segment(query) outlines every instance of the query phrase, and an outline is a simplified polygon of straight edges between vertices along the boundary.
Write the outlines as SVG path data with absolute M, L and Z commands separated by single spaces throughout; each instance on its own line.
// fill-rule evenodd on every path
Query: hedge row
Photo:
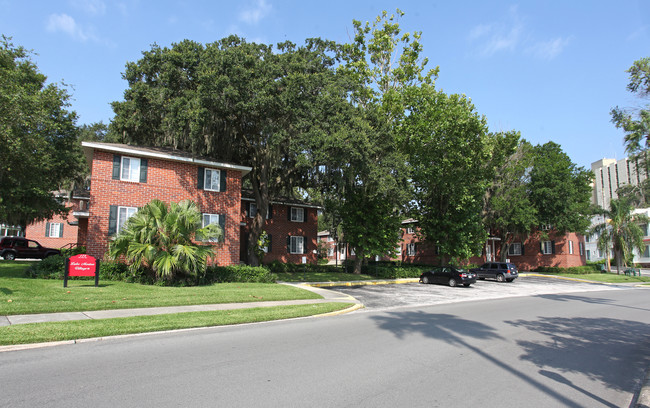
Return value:
M 531 272 L 545 273 L 566 274 L 590 274 L 597 273 L 601 271 L 599 266 L 595 265 L 589 265 L 585 266 L 580 266 L 564 268 L 560 267 L 538 267 Z

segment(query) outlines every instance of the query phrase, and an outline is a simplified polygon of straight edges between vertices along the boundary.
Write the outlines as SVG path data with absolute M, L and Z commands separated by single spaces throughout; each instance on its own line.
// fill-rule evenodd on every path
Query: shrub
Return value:
M 84 246 L 76 246 L 78 247 L 70 248 L 65 248 L 61 249 L 61 255 L 64 257 L 69 257 L 81 254 L 85 254 L 86 252 L 86 247 Z
M 55 255 L 46 258 L 39 262 L 33 263 L 25 272 L 28 277 L 46 279 L 63 279 L 65 270 L 65 259 L 63 256 Z
M 282 273 L 293 272 L 288 269 L 292 268 L 288 264 L 281 262 L 277 260 L 273 260 L 265 266 L 273 273 Z
M 533 272 L 543 273 L 566 274 L 590 274 L 601 271 L 598 268 L 597 270 L 595 265 L 588 265 L 586 266 L 581 266 L 564 268 L 560 267 L 539 267 L 533 270 Z
M 209 284 L 213 283 L 234 282 L 274 283 L 279 278 L 268 269 L 264 267 L 255 267 L 244 265 L 233 265 L 229 266 L 209 266 L 206 270 L 205 279 L 205 283 Z
M 128 274 L 128 267 L 126 264 L 118 262 L 100 262 L 100 280 L 123 281 L 127 280 Z

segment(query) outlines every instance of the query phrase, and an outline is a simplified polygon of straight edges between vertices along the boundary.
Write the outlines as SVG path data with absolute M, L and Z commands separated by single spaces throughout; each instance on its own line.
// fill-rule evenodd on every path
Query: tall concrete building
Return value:
M 618 198 L 617 190 L 624 185 L 638 185 L 648 177 L 641 163 L 637 160 L 625 158 L 620 160 L 603 158 L 591 164 L 591 169 L 595 176 L 592 191 L 592 203 L 604 209 L 609 209 L 611 200 Z M 598 237 L 594 235 L 588 236 L 586 238 L 585 248 L 587 261 L 598 261 L 606 258 L 607 254 L 603 251 L 597 248 L 597 243 Z M 635 263 L 645 264 L 650 264 L 650 247 L 646 245 L 645 251 L 639 255 L 635 249 Z M 604 222 L 603 216 L 595 216 L 592 220 L 592 225 L 600 224 Z M 649 208 L 635 210 L 635 212 L 650 215 L 650 210 Z M 642 228 L 646 230 L 646 237 L 648 240 L 648 226 L 643 224 Z M 609 255 L 613 259 L 613 253 Z
M 626 158 L 620 160 L 603 158 L 591 164 L 591 169 L 595 176 L 592 194 L 592 203 L 604 208 L 609 208 L 609 204 L 612 198 L 618 198 L 617 192 L 618 188 L 624 185 L 638 185 L 648 177 L 638 160 L 633 160 Z

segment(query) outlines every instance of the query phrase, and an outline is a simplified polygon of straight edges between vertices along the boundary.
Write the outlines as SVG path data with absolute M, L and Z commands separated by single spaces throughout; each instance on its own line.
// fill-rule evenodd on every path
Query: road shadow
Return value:
M 544 337 L 542 341 L 516 341 L 523 351 L 520 359 L 531 362 L 541 369 L 553 369 L 562 373 L 580 373 L 606 384 L 613 389 L 629 391 L 637 387 L 637 380 L 643 377 L 645 370 L 650 364 L 650 325 L 635 321 L 607 318 L 576 318 L 540 317 L 533 320 L 505 321 L 510 325 L 528 330 Z M 630 370 L 635 373 L 630 376 Z
M 650 311 L 650 308 L 641 308 L 623 305 L 619 303 L 612 299 L 596 297 L 589 297 L 576 295 L 566 294 L 544 294 L 535 296 L 537 297 L 549 300 L 569 302 L 578 301 L 590 304 L 605 305 L 638 310 L 646 311 Z
M 463 337 L 469 337 L 479 339 L 499 339 L 502 337 L 497 334 L 495 329 L 485 324 L 479 322 L 463 319 L 453 315 L 445 314 L 432 314 L 421 311 L 400 311 L 396 312 L 390 312 L 385 315 L 372 316 L 378 324 L 380 328 L 391 332 L 400 339 L 411 333 L 419 333 L 425 336 L 450 342 L 457 342 Z

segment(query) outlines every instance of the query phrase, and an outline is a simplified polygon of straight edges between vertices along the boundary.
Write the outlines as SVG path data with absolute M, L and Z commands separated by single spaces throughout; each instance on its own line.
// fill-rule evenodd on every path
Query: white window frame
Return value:
M 583 242 L 579 242 L 579 252 L 580 256 L 583 256 L 584 254 L 584 244 Z
M 545 255 L 551 255 L 553 254 L 552 241 L 542 241 L 543 251 L 541 252 Z
M 56 238 L 61 237 L 61 231 L 62 223 L 49 223 L 48 232 L 47 237 L 51 237 Z
M 295 222 L 304 222 L 304 208 L 300 207 L 290 207 L 290 221 Z
M 290 236 L 290 254 L 303 254 L 304 252 L 304 237 L 300 236 Z
M 220 215 L 218 214 L 204 213 L 202 215 L 202 227 L 204 228 L 209 225 L 211 224 L 215 224 L 219 226 L 220 226 Z M 212 238 L 205 241 L 212 242 L 218 242 L 218 238 Z M 225 231 L 222 232 L 225 234 Z M 207 223 L 206 221 L 207 218 Z
M 511 243 L 508 248 L 508 256 L 521 256 L 522 254 L 522 244 L 519 242 L 514 242 L 516 243 Z
M 204 171 L 204 190 L 211 191 L 220 191 L 220 187 L 221 171 L 217 169 L 205 168 Z
M 401 256 L 402 254 L 402 248 L 401 243 L 400 245 L 396 247 L 396 251 L 395 252 L 396 256 Z
M 139 209 L 136 207 L 118 206 L 117 214 L 117 218 L 116 233 L 120 234 L 119 233 L 123 228 L 127 220 L 135 214 Z
M 407 234 L 413 234 L 414 232 L 414 231 L 413 227 L 407 227 Z
M 416 254 L 416 244 L 414 243 L 408 243 L 406 246 L 407 252 L 407 256 L 415 256 Z
M 569 247 L 569 253 L 570 255 L 574 254 L 574 252 L 573 241 L 571 240 L 568 241 Z
M 136 182 L 140 182 L 141 159 L 139 158 L 123 156 L 121 158 L 120 176 L 120 180 L 125 181 Z

